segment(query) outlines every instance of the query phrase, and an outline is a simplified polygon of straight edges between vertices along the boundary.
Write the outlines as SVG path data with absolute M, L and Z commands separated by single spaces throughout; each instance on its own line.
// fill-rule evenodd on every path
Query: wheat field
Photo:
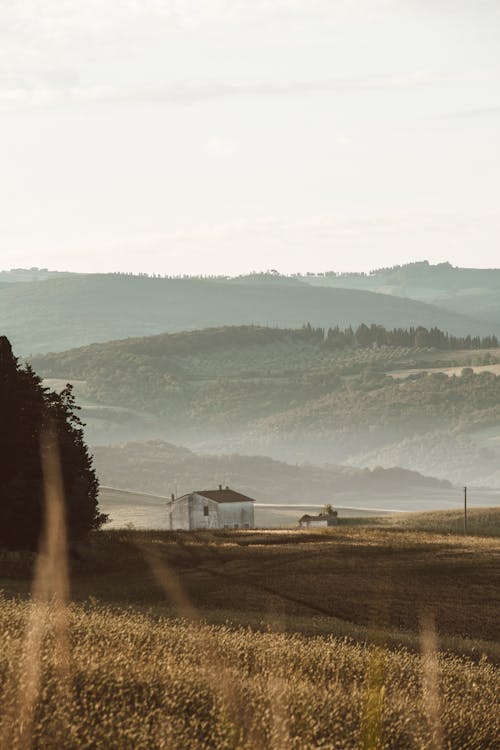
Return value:
M 170 534 L 166 532 L 97 532 L 78 562 L 71 561 L 71 598 L 64 553 L 55 535 L 37 560 L 14 553 L 0 558 L 0 682 L 0 750 L 25 750 L 29 748 L 214 750 L 303 750 L 315 748 L 466 750 L 497 748 L 500 731 L 500 654 L 495 637 L 497 605 L 495 594 L 500 550 L 497 539 L 466 539 L 374 529 L 335 529 L 330 533 L 238 532 Z M 461 578 L 460 587 L 448 593 L 452 576 Z M 34 566 L 35 578 L 30 595 L 28 573 Z
M 485 657 L 475 661 L 453 654 L 439 654 L 432 648 L 432 626 L 423 631 L 421 653 L 357 643 L 345 638 L 307 636 L 280 632 L 274 627 L 264 631 L 176 619 L 93 603 L 69 607 L 68 678 L 61 693 L 61 655 L 57 653 L 55 613 L 50 607 L 36 615 L 44 621 L 39 646 L 39 687 L 32 717 L 26 716 L 22 686 L 26 690 L 25 670 L 29 670 L 23 647 L 26 625 L 33 616 L 33 603 L 3 599 L 0 604 L 2 698 L 1 748 L 137 748 L 220 749 L 395 748 L 495 748 L 500 732 L 500 715 L 495 710 L 499 685 L 497 668 Z M 32 721 L 28 738 L 26 724 Z

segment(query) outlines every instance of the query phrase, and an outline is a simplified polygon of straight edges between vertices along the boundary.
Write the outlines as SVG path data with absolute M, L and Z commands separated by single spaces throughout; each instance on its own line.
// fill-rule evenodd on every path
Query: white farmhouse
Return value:
M 182 496 L 178 498 L 172 497 L 167 506 L 169 528 L 173 530 L 231 529 L 254 529 L 254 500 L 229 488 L 220 486 L 218 490 L 200 490 Z

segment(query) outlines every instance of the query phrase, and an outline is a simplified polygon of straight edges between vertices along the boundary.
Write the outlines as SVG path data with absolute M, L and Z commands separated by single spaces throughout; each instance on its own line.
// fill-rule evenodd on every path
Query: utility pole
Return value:
M 464 490 L 464 534 L 467 535 L 467 488 L 465 485 Z

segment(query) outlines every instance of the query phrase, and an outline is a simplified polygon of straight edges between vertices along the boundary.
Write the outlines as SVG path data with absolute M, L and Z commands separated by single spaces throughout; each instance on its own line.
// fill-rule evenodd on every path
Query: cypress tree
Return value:
M 65 495 L 67 527 L 69 539 L 78 539 L 105 523 L 106 517 L 98 511 L 98 482 L 87 447 L 83 438 L 83 425 L 78 417 L 71 386 L 67 386 L 59 395 L 42 386 L 41 380 L 29 366 L 21 367 L 13 354 L 9 340 L 3 335 L 0 339 L 0 546 L 19 549 L 33 549 L 37 547 L 44 521 L 44 482 L 40 450 L 41 436 L 44 431 L 55 440 L 60 454 L 62 478 Z

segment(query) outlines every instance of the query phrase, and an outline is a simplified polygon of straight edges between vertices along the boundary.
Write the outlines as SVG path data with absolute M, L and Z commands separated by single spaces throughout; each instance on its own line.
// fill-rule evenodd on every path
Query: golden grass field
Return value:
M 498 697 L 498 671 L 487 659 L 475 661 L 452 654 L 436 654 L 432 629 L 422 639 L 423 654 L 358 643 L 332 636 L 314 637 L 269 630 L 265 631 L 168 619 L 155 614 L 93 604 L 70 609 L 71 646 L 68 681 L 62 694 L 51 635 L 56 625 L 49 621 L 40 663 L 43 678 L 30 739 L 34 748 L 166 748 L 250 748 L 454 748 L 498 748 L 499 717 L 494 708 Z M 19 653 L 28 604 L 3 602 L 0 609 L 3 685 L 19 672 Z M 24 735 L 15 679 L 13 689 L 2 697 L 4 747 L 15 748 Z
M 384 524 L 402 530 L 410 530 L 434 533 L 463 535 L 464 529 L 464 517 L 462 509 L 457 510 L 423 512 L 419 513 L 403 513 L 393 516 L 386 516 L 378 521 Z M 470 535 L 493 537 L 500 537 L 500 508 L 494 507 L 484 507 L 482 508 L 469 508 L 467 520 L 467 530 Z
M 500 648 L 498 640 L 500 573 L 500 540 L 493 538 L 438 534 L 410 529 L 338 527 L 324 532 L 157 532 L 121 531 L 97 532 L 88 545 L 81 545 L 71 554 L 71 600 L 50 549 L 38 565 L 34 596 L 29 597 L 32 559 L 17 552 L 0 556 L 0 640 L 1 703 L 0 748 L 215 748 L 219 749 L 394 748 L 497 748 L 500 734 Z

